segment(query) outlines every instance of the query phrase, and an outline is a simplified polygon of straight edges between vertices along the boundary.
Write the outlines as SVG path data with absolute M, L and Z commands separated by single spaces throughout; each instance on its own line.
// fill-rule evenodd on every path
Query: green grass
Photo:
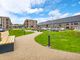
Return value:
M 34 33 L 32 32 L 25 32 L 27 31 L 20 29 L 16 29 L 18 30 L 9 30 L 9 35 L 15 35 L 16 37 L 29 34 Z
M 62 31 L 60 32 L 50 32 L 51 39 L 50 37 L 51 43 L 51 48 L 61 50 L 72 52 L 75 52 L 80 53 L 80 32 L 78 31 Z M 37 42 L 42 45 L 45 46 L 49 45 L 48 44 L 48 36 L 47 38 L 48 34 L 48 31 L 43 32 L 41 35 L 40 35 L 35 38 L 36 42 Z

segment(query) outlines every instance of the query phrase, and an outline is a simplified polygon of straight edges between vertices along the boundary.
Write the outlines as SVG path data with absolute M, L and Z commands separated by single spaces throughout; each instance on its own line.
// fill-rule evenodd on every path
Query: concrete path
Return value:
M 19 37 L 16 38 L 15 47 L 15 51 L 14 52 L 10 52 L 2 54 L 0 54 L 0 60 L 80 60 L 80 54 L 65 52 L 56 50 L 47 48 L 47 47 L 42 46 L 39 44 L 35 42 L 34 37 L 42 33 L 39 32 L 36 32 L 32 34 Z

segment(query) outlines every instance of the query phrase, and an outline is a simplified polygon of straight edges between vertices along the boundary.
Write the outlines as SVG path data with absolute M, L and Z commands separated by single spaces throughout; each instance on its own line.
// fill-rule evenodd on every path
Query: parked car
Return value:
M 62 31 L 66 29 L 63 28 L 51 28 L 51 31 Z
M 5 30 L 2 28 L 0 28 L 0 32 L 4 32 Z
M 60 32 L 61 31 L 65 30 L 65 28 L 60 28 Z
M 49 30 L 46 28 L 41 28 L 41 30 Z

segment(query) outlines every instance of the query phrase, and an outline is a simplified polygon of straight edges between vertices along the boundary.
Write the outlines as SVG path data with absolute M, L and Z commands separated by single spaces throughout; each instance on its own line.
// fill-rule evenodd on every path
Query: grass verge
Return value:
M 15 30 L 9 30 L 9 35 L 15 35 L 16 37 L 29 34 L 32 34 L 34 32 L 27 32 L 24 30 L 19 29 Z
M 63 31 L 59 32 L 50 32 L 50 36 L 51 36 L 50 40 L 51 44 L 51 48 L 61 50 L 67 51 L 80 53 L 80 32 L 78 31 Z M 48 44 L 48 31 L 44 31 L 43 33 L 35 38 L 36 42 L 37 42 L 42 45 L 45 46 L 49 45 Z

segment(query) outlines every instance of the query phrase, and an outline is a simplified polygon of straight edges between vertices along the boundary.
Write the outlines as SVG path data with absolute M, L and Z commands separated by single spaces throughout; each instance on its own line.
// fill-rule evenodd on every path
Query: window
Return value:
M 68 25 L 69 25 L 69 23 L 65 24 Z
M 75 22 L 74 25 L 78 25 L 78 22 Z
M 69 29 L 69 27 L 66 27 L 66 29 Z
M 73 23 L 70 24 L 73 25 Z
M 2 24 L 0 24 L 0 28 L 2 28 Z
M 3 25 L 1 24 L 0 24 L 1 27 Z

